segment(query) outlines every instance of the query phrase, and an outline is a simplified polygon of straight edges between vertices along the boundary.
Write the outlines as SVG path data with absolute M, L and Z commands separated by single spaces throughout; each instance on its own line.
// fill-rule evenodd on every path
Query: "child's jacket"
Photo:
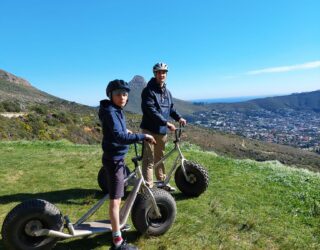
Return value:
M 145 134 L 128 134 L 127 132 L 125 116 L 123 110 L 119 107 L 115 105 L 110 101 L 105 99 L 100 101 L 99 116 L 100 120 L 102 124 L 103 136 L 102 144 L 103 154 L 103 160 L 116 160 L 123 159 L 129 148 L 128 144 L 131 144 L 135 142 L 141 141 L 145 139 Z

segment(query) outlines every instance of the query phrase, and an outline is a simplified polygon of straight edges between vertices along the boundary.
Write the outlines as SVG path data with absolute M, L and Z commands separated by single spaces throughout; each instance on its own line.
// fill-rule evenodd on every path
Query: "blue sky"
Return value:
M 27 79 L 37 88 L 68 100 L 90 105 L 98 105 L 99 100 L 105 98 L 105 88 L 109 80 L 119 78 L 129 81 L 136 75 L 141 75 L 148 81 L 152 76 L 152 65 L 160 60 L 169 64 L 168 86 L 175 97 L 187 100 L 193 99 L 286 94 L 320 89 L 320 0 L 209 0 L 205 1 L 171 0 L 154 1 L 146 0 L 129 1 L 121 0 L 46 0 L 1 0 L 0 68 Z

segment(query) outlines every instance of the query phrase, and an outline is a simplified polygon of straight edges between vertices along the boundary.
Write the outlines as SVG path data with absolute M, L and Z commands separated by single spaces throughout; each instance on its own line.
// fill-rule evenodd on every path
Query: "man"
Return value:
M 149 81 L 147 85 L 143 90 L 141 95 L 142 101 L 141 106 L 143 114 L 142 121 L 140 126 L 142 129 L 143 133 L 149 134 L 153 136 L 158 143 L 154 144 L 144 141 L 144 151 L 142 167 L 144 177 L 146 182 L 149 187 L 153 187 L 153 165 L 163 157 L 167 138 L 167 129 L 174 132 L 177 127 L 169 121 L 169 117 L 171 117 L 182 125 L 186 125 L 186 120 L 181 117 L 174 107 L 172 95 L 166 87 L 166 82 L 168 67 L 165 63 L 161 63 L 154 64 L 153 69 L 154 77 Z M 162 181 L 166 178 L 164 164 L 162 163 L 156 167 L 155 174 L 158 181 Z M 169 191 L 174 191 L 175 189 L 168 184 L 165 189 Z

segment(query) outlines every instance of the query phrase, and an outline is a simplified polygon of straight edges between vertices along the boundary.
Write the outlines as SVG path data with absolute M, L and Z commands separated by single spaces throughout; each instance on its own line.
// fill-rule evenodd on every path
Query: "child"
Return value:
M 106 94 L 110 100 L 103 100 L 100 102 L 99 117 L 102 123 L 103 137 L 102 144 L 103 154 L 102 161 L 107 174 L 107 180 L 110 198 L 109 213 L 111 221 L 113 242 L 111 249 L 136 249 L 138 248 L 126 244 L 121 235 L 120 226 L 120 220 L 119 215 L 121 199 L 124 194 L 124 175 L 125 167 L 124 159 L 129 147 L 128 144 L 144 140 L 156 144 L 155 139 L 150 134 L 134 134 L 126 128 L 126 123 L 123 108 L 128 103 L 128 94 L 130 89 L 127 83 L 122 80 L 113 80 L 107 85 Z

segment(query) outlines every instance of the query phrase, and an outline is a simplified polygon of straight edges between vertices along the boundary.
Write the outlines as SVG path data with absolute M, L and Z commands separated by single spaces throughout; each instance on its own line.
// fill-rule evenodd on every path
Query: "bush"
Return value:
M 39 114 L 44 115 L 48 113 L 48 108 L 44 105 L 35 105 L 37 106 L 32 106 L 31 109 L 32 110 Z
M 60 121 L 62 123 L 70 123 L 72 121 L 71 116 L 71 115 L 64 112 L 59 112 L 55 114 L 53 114 L 53 118 L 54 117 Z
M 8 101 L 3 101 L 2 104 L 2 109 L 3 107 L 4 111 L 9 112 L 20 112 L 21 110 L 20 104 L 18 102 Z
M 28 117 L 28 124 L 32 127 L 32 131 L 33 135 L 36 135 L 36 137 L 39 133 L 39 131 L 45 128 L 43 121 L 42 122 L 41 117 L 35 114 L 29 114 Z
M 0 103 L 0 112 L 5 112 L 5 110 L 2 103 Z

